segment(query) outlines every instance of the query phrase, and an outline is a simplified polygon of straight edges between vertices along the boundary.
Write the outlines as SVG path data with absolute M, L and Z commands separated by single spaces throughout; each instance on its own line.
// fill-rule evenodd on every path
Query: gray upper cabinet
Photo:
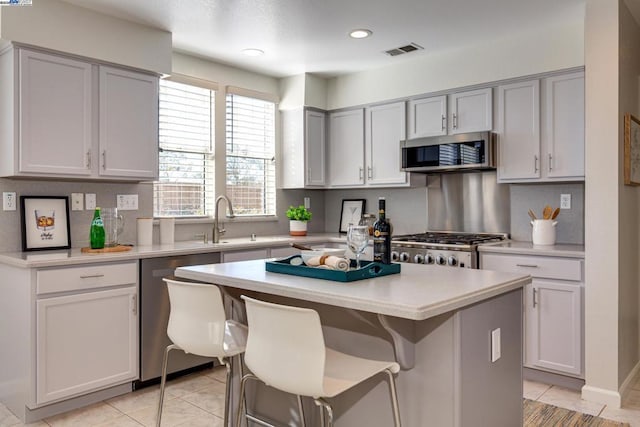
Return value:
M 280 180 L 282 188 L 323 188 L 326 184 L 325 154 L 326 150 L 326 112 L 312 109 L 300 108 L 280 112 L 282 127 L 282 150 L 280 166 L 281 176 Z
M 409 100 L 408 106 L 407 135 L 408 139 L 443 135 L 493 130 L 492 87 L 477 90 L 461 92 L 446 95 Z
M 498 90 L 498 137 L 499 143 L 498 182 L 534 182 L 579 181 L 584 180 L 584 72 L 577 72 L 500 86 Z
M 3 158 L 0 162 L 0 176 L 49 177 L 87 179 L 133 180 L 154 179 L 158 177 L 158 76 L 114 68 L 56 54 L 20 48 L 9 47 L 0 54 L 2 112 L 0 119 Z

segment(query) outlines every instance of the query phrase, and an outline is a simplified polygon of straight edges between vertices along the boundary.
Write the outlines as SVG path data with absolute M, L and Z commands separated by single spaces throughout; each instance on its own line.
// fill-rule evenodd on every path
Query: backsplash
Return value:
M 561 194 L 571 194 L 571 209 L 561 209 L 557 218 L 556 243 L 584 244 L 584 183 L 551 183 L 549 184 L 511 184 L 510 188 L 511 194 L 511 240 L 532 241 L 530 219 L 527 213 L 528 209 L 532 209 L 538 217 L 542 218 L 542 210 L 545 205 L 549 205 L 553 208 L 559 207 Z

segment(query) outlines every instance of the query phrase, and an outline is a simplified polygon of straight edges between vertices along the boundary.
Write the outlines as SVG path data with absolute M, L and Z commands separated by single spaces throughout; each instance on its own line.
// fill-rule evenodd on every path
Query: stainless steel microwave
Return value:
M 401 141 L 400 144 L 402 164 L 402 170 L 410 172 L 421 172 L 425 173 L 436 172 L 483 170 L 496 169 L 495 154 L 496 134 L 489 132 L 471 133 L 430 137 Z

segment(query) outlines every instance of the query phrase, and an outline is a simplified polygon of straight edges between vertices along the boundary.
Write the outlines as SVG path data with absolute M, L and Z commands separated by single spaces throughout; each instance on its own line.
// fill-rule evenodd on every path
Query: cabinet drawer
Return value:
M 41 294 L 98 288 L 108 286 L 113 286 L 137 283 L 137 262 L 133 261 L 128 263 L 112 264 L 93 265 L 55 269 L 39 270 L 37 273 L 37 294 Z
M 525 256 L 498 254 L 481 254 L 481 269 L 529 274 L 533 277 L 540 278 L 547 278 L 565 280 L 582 281 L 582 260 L 565 258 L 533 256 Z

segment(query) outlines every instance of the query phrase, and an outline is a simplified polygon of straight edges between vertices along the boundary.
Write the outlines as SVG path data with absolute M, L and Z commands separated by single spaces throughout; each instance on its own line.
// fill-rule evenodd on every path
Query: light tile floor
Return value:
M 223 427 L 225 371 L 218 367 L 183 377 L 169 382 L 165 394 L 165 401 L 162 426 L 198 427 L 203 426 Z M 134 392 L 83 408 L 39 421 L 28 425 L 34 427 L 90 427 L 120 427 L 155 426 L 159 386 L 152 386 Z M 622 422 L 627 422 L 633 427 L 640 427 L 640 374 L 633 383 L 622 408 L 618 409 L 582 400 L 579 392 L 555 386 L 529 381 L 524 382 L 524 397 L 572 410 Z M 0 403 L 0 427 L 16 427 L 24 425 Z

